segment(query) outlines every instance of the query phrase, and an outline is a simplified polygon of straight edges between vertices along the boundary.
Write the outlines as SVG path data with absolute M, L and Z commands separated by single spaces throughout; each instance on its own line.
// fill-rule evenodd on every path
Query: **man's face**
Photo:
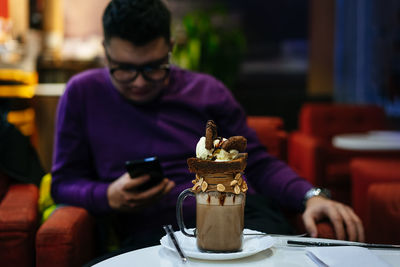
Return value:
M 154 40 L 143 46 L 136 46 L 129 42 L 119 38 L 114 37 L 104 44 L 108 67 L 110 68 L 112 81 L 117 90 L 126 98 L 136 103 L 142 104 L 150 102 L 158 96 L 161 91 L 169 82 L 168 76 L 169 72 L 168 59 L 168 54 L 170 50 L 171 44 L 167 43 L 165 39 L 161 37 Z

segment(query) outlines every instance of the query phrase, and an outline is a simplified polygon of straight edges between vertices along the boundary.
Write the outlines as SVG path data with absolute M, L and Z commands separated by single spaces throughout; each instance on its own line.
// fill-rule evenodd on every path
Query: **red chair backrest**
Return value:
M 367 132 L 365 131 L 387 129 L 387 124 L 384 111 L 381 107 L 370 105 L 350 105 L 342 104 L 320 103 L 310 103 L 303 106 L 300 113 L 299 127 L 301 132 L 314 136 L 326 138 L 330 138 L 335 135 L 339 134 L 348 133 Z

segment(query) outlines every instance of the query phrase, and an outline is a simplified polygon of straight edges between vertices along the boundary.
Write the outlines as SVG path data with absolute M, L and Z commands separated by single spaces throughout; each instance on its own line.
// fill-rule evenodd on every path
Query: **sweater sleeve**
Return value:
M 220 136 L 226 136 L 241 135 L 247 138 L 248 163 L 245 171 L 245 175 L 251 187 L 258 193 L 276 200 L 282 205 L 301 211 L 303 207 L 302 201 L 305 194 L 312 186 L 309 182 L 302 178 L 290 168 L 287 164 L 268 154 L 265 148 L 258 139 L 254 130 L 248 127 L 246 120 L 246 115 L 243 109 L 230 92 L 223 84 L 219 84 L 218 89 L 218 97 L 221 102 L 214 109 L 215 118 L 219 129 L 221 129 Z
M 107 194 L 107 190 L 109 183 L 98 180 L 94 167 L 86 130 L 85 115 L 84 93 L 81 86 L 72 79 L 67 85 L 65 92 L 59 102 L 56 120 L 55 143 L 53 161 L 51 194 L 56 203 L 78 206 L 82 207 L 93 213 L 104 213 L 111 210 L 108 203 Z

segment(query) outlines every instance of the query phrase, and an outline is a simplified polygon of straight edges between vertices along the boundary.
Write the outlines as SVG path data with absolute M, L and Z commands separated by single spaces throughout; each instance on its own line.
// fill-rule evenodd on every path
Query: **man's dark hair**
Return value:
M 109 42 L 112 37 L 117 37 L 128 41 L 137 46 L 142 46 L 160 37 L 164 37 L 168 44 L 170 40 L 170 33 L 171 13 L 162 0 L 112 0 L 105 9 L 103 16 L 103 26 L 105 41 Z

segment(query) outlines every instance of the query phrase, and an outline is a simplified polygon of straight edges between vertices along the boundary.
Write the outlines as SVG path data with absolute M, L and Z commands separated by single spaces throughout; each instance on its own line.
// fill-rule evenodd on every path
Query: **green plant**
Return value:
M 246 47 L 246 41 L 242 30 L 236 26 L 231 27 L 234 24 L 227 14 L 226 10 L 222 8 L 215 8 L 210 11 L 201 10 L 189 13 L 182 19 L 183 33 L 177 35 L 177 41 L 173 53 L 173 62 L 180 66 L 192 70 L 204 72 L 211 74 L 222 81 L 229 87 L 233 87 Z

